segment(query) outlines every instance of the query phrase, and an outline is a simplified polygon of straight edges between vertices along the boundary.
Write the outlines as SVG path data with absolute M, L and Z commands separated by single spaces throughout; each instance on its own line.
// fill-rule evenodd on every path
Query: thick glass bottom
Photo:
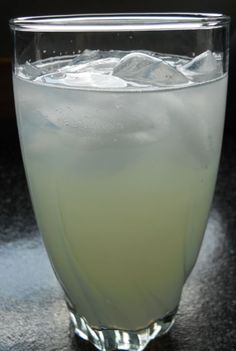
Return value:
M 146 347 L 149 342 L 155 338 L 163 335 L 167 333 L 170 329 L 174 323 L 176 314 L 177 308 L 175 310 L 167 315 L 162 319 L 154 322 L 146 328 L 140 330 L 134 331 L 126 331 L 111 329 L 97 329 L 91 328 L 88 324 L 85 319 L 70 311 L 71 320 L 74 326 L 74 330 L 76 335 L 90 342 L 98 349 L 102 351 L 120 350 L 141 351 Z

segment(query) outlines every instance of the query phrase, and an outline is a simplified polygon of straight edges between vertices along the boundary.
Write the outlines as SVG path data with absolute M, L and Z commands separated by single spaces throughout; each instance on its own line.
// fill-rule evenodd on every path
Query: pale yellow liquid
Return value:
M 164 316 L 175 309 L 178 304 L 183 285 L 196 259 L 206 225 L 214 189 L 220 151 L 225 104 L 226 78 L 193 87 L 163 91 L 122 93 L 86 91 L 42 86 L 14 78 L 15 94 L 22 148 L 33 204 L 40 229 L 54 269 L 74 309 L 95 328 L 105 327 L 132 330 L 147 327 L 151 322 Z M 106 123 L 104 128 L 97 126 L 83 132 L 76 124 L 71 126 L 66 110 L 69 105 L 74 111 L 74 121 L 83 119 L 85 109 L 87 121 L 94 116 Z M 53 113 L 58 124 L 56 129 L 45 122 Z M 110 126 L 116 123 L 120 113 L 122 125 L 114 133 Z M 144 118 L 150 121 L 150 129 L 138 128 Z M 133 122 L 137 116 L 137 124 L 134 132 L 132 123 L 127 124 L 130 117 Z M 65 121 L 65 126 L 60 125 L 61 112 Z M 134 107 L 137 114 L 131 117 Z M 112 105 L 117 112 L 113 115 Z M 86 105 L 89 98 L 90 106 Z

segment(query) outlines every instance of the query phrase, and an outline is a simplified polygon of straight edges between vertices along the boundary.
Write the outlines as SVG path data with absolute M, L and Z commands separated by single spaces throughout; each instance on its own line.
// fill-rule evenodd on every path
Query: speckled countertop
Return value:
M 1 139 L 0 156 L 0 351 L 50 351 L 95 350 L 93 347 L 75 337 L 71 331 L 67 309 L 63 299 L 63 294 L 55 278 L 47 258 L 35 221 L 27 189 L 18 143 L 15 135 L 11 135 L 10 139 L 4 134 Z M 236 351 L 236 345 L 236 137 L 227 134 L 224 141 L 222 158 L 215 196 L 210 217 L 201 251 L 196 265 L 184 289 L 175 325 L 168 335 L 152 342 L 147 349 L 154 351 Z

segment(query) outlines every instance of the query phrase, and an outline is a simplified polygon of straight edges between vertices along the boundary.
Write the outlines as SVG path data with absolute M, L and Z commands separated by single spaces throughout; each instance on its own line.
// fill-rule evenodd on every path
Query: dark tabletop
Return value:
M 17 139 L 12 136 L 2 135 L 0 151 L 0 351 L 49 351 L 96 350 L 72 334 L 67 309 L 63 298 L 63 294 L 55 278 L 46 255 L 35 221 L 28 193 Z M 224 138 L 223 151 L 215 196 L 204 240 L 197 263 L 184 288 L 182 298 L 175 325 L 168 335 L 152 342 L 147 349 L 159 351 L 236 351 L 236 163 L 235 159 L 236 151 L 236 138 L 230 134 Z

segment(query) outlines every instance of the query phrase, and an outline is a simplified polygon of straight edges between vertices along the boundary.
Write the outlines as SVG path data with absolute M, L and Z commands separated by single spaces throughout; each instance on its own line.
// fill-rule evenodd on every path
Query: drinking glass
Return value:
M 23 159 L 35 215 L 54 271 L 65 293 L 65 297 L 76 334 L 92 343 L 100 350 L 124 349 L 143 350 L 150 340 L 167 332 L 173 324 L 184 284 L 196 260 L 206 226 L 214 190 L 221 148 L 227 88 L 229 18 L 220 14 L 163 13 L 159 14 L 117 14 L 60 16 L 17 18 L 10 21 L 14 39 L 14 59 L 13 80 L 16 112 Z

